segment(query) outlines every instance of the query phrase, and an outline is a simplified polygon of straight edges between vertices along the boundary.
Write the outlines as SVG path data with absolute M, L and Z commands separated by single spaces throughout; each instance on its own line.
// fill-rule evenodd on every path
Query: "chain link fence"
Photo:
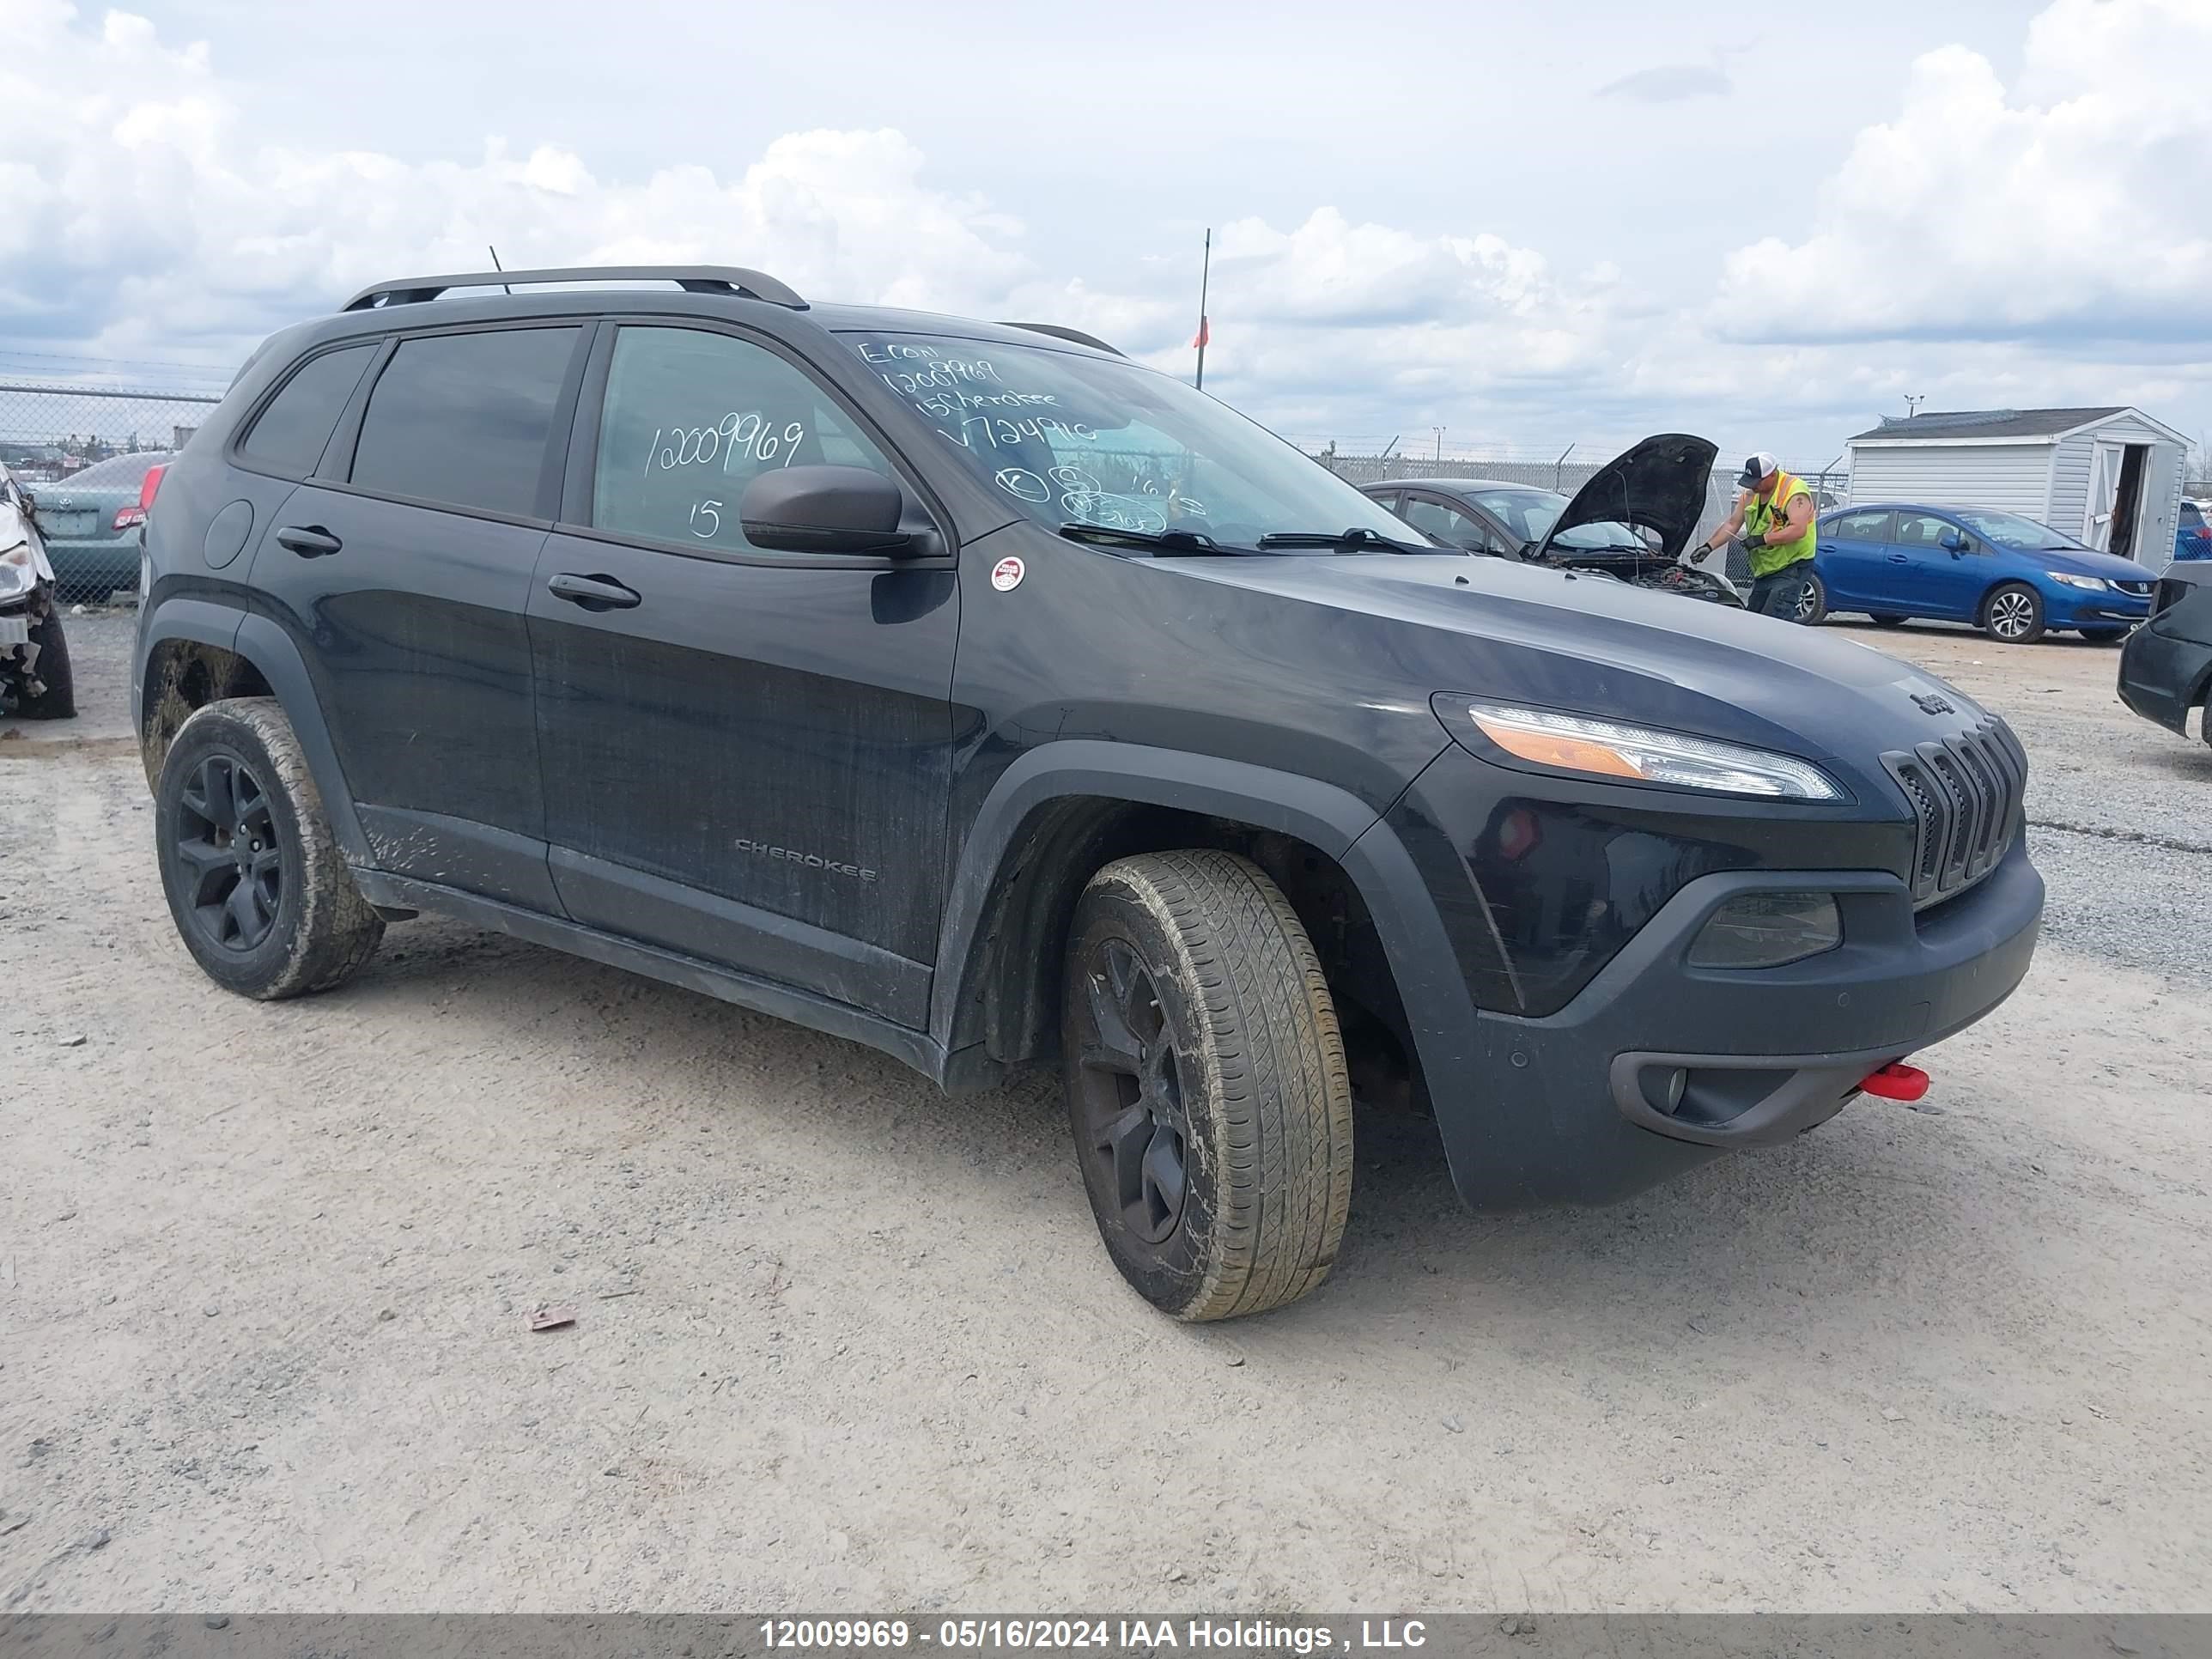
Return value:
M 34 500 L 39 528 L 55 571 L 59 598 L 64 604 L 106 605 L 117 592 L 136 595 L 140 536 L 135 514 L 146 471 L 182 446 L 220 397 L 213 392 L 0 381 L 0 459 Z

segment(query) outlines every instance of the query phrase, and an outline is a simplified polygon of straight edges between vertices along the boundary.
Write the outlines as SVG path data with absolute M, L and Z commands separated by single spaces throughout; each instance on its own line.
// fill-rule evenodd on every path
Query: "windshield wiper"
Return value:
M 1222 544 L 1201 532 L 1171 529 L 1157 532 L 1124 529 L 1084 522 L 1066 522 L 1059 526 L 1057 533 L 1070 540 L 1107 546 L 1129 546 L 1181 554 L 1231 555 L 1246 550 Z
M 1354 550 L 1380 550 L 1401 553 L 1425 553 L 1450 550 L 1391 538 L 1364 527 L 1355 526 L 1334 533 L 1304 532 L 1273 532 L 1261 536 L 1256 545 L 1262 550 L 1302 548 L 1326 548 Z

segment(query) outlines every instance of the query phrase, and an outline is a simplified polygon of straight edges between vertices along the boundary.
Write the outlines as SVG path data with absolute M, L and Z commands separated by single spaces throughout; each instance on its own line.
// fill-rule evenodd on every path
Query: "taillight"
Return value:
M 137 503 L 120 507 L 112 517 L 112 528 L 117 532 L 143 526 L 157 494 L 161 479 L 167 469 L 167 463 L 149 467 L 143 480 Z

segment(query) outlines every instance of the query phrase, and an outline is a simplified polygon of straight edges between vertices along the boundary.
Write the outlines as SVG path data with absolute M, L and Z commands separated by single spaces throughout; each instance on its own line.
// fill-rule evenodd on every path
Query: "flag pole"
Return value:
M 1206 313 L 1207 288 L 1210 273 L 1210 227 L 1206 230 L 1202 257 L 1201 289 L 1198 332 L 1195 342 L 1197 355 L 1194 389 L 1202 389 L 1205 353 L 1209 333 Z

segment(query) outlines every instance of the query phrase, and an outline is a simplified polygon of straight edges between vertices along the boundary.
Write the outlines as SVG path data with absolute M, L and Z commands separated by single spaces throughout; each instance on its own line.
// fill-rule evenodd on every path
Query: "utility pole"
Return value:
M 1194 342 L 1197 356 L 1194 389 L 1202 389 L 1204 361 L 1210 332 L 1206 312 L 1208 283 L 1210 276 L 1210 227 L 1206 230 L 1202 257 L 1201 289 L 1198 328 Z
M 1441 460 L 1441 439 L 1447 427 L 1437 425 L 1431 428 L 1435 437 L 1435 459 L 1439 464 Z
M 1926 395 L 1905 394 L 1905 399 L 1908 407 L 1908 419 L 1917 416 L 1918 406 L 1926 401 Z

